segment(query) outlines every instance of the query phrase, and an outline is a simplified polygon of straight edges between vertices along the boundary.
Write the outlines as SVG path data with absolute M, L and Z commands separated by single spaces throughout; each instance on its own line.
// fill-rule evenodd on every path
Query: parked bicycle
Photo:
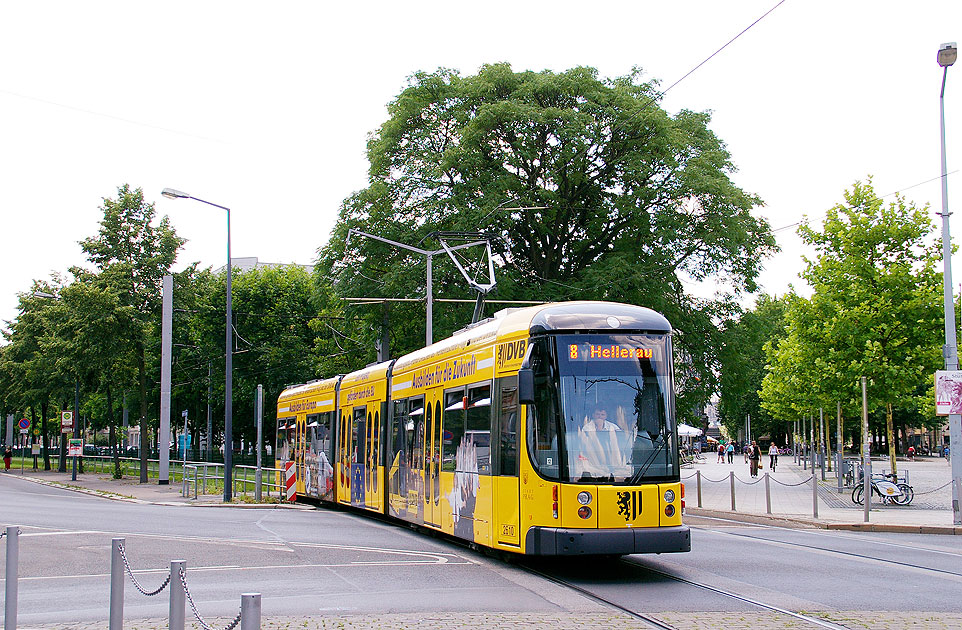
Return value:
M 878 496 L 883 504 L 909 505 L 914 497 L 914 488 L 907 483 L 899 482 L 897 477 L 893 472 L 885 475 L 873 475 L 871 482 L 873 494 Z M 863 476 L 859 475 L 860 480 L 852 490 L 852 501 L 860 506 L 863 502 L 864 484 L 861 480 Z

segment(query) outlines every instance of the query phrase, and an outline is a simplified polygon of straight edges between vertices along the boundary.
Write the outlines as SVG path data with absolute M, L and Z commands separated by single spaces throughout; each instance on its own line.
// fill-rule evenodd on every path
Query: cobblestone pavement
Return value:
M 454 614 L 386 614 L 367 616 L 331 616 L 311 618 L 295 617 L 275 617 L 262 619 L 262 630 L 381 630 L 385 628 L 396 630 L 488 630 L 496 629 L 541 630 L 631 630 L 651 627 L 644 621 L 613 611 L 600 614 L 577 613 L 559 614 L 466 613 Z M 962 628 L 962 614 L 925 614 L 877 611 L 819 611 L 805 613 L 853 630 L 950 630 Z M 770 630 L 800 630 L 818 626 L 785 614 L 769 613 L 754 614 L 725 612 L 677 613 L 666 612 L 650 615 L 678 630 L 714 630 L 722 628 L 747 628 L 753 626 Z M 105 621 L 100 623 L 59 624 L 19 626 L 21 630 L 107 630 Z M 128 630 L 166 630 L 167 619 L 142 620 L 125 620 L 124 627 Z M 213 628 L 224 628 L 233 619 L 213 618 L 205 621 Z M 186 630 L 203 630 L 194 618 L 186 622 Z

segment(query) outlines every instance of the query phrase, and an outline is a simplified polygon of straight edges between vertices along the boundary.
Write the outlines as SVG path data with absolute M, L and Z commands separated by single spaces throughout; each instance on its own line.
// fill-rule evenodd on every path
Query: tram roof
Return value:
M 667 319 L 659 313 L 646 307 L 603 301 L 580 301 L 576 302 L 548 303 L 529 307 L 505 309 L 478 324 L 458 332 L 448 338 L 398 358 L 393 370 L 404 370 L 412 365 L 496 338 L 509 338 L 521 335 L 555 332 L 582 332 L 588 330 L 598 332 L 644 332 L 669 333 L 673 330 Z M 279 401 L 332 390 L 342 378 L 344 385 L 352 385 L 368 379 L 383 377 L 390 366 L 391 361 L 369 366 L 345 375 L 290 387 L 281 392 Z
M 528 328 L 531 334 L 568 331 L 576 332 L 589 330 L 596 331 L 623 331 L 668 333 L 672 331 L 671 325 L 664 316 L 650 308 L 620 303 L 596 301 L 583 301 L 549 304 L 534 308 Z
M 278 401 L 301 397 L 306 395 L 322 393 L 329 391 L 334 391 L 338 382 L 341 378 L 341 375 L 333 378 L 317 380 L 304 384 L 290 386 L 284 389 L 280 395 Z
M 400 371 L 415 363 L 446 354 L 454 350 L 473 346 L 493 337 L 500 339 L 515 337 L 519 334 L 537 334 L 549 332 L 618 331 L 670 333 L 673 328 L 664 316 L 650 308 L 619 303 L 598 301 L 579 301 L 577 302 L 549 303 L 529 307 L 506 309 L 497 313 L 494 317 L 456 333 L 452 336 L 399 358 L 393 369 Z

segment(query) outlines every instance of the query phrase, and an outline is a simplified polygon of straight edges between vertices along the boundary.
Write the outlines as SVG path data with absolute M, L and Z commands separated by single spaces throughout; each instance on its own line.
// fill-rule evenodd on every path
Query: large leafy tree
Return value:
M 788 337 L 774 350 L 772 370 L 807 375 L 797 385 L 808 390 L 817 402 L 839 401 L 854 411 L 857 407 L 859 377 L 870 378 L 869 399 L 872 406 L 884 405 L 892 471 L 895 467 L 894 411 L 918 409 L 917 397 L 939 364 L 941 275 L 936 271 L 940 248 L 930 238 L 934 229 L 925 209 L 919 208 L 899 197 L 886 205 L 875 193 L 870 182 L 858 182 L 844 194 L 844 202 L 829 209 L 821 231 L 805 226 L 799 230 L 804 240 L 815 248 L 819 256 L 808 263 L 804 276 L 814 289 L 812 299 L 791 303 L 787 315 L 790 326 Z M 784 373 L 771 380 L 786 381 Z
M 673 116 L 659 107 L 656 85 L 644 82 L 639 71 L 615 80 L 603 80 L 589 67 L 562 72 L 514 72 L 508 64 L 494 64 L 467 78 L 451 70 L 414 74 L 408 87 L 389 105 L 390 117 L 369 140 L 370 186 L 345 200 L 333 237 L 321 254 L 319 278 L 333 277 L 333 292 L 339 296 L 404 298 L 425 296 L 424 258 L 370 239 L 354 239 L 346 250 L 344 242 L 350 227 L 431 250 L 439 246 L 429 235 L 438 232 L 484 232 L 493 238 L 500 282 L 493 299 L 611 299 L 650 306 L 665 313 L 675 326 L 684 363 L 679 381 L 695 394 L 678 409 L 695 409 L 714 385 L 714 304 L 693 300 L 684 290 L 683 280 L 721 277 L 735 291 L 754 290 L 761 259 L 775 248 L 767 223 L 750 215 L 759 198 L 740 190 L 729 178 L 735 167 L 722 141 L 709 129 L 710 115 L 684 110 Z M 400 304 L 393 307 L 394 345 L 400 352 L 417 348 L 423 337 L 423 305 Z M 435 293 L 447 298 L 471 297 L 471 291 L 449 263 L 435 259 Z M 436 338 L 466 323 L 471 311 L 445 306 L 435 321 Z M 354 337 L 380 333 L 382 310 L 356 311 L 366 323 L 353 330 Z
M 753 308 L 726 322 L 722 336 L 723 343 L 719 352 L 721 369 L 720 378 L 721 391 L 718 404 L 720 419 L 730 435 L 735 435 L 749 414 L 752 419 L 752 426 L 759 435 L 767 433 L 779 443 L 785 444 L 786 426 L 784 421 L 794 416 L 774 416 L 761 406 L 759 395 L 766 372 L 765 344 L 784 336 L 785 327 L 784 316 L 785 306 L 783 301 L 767 295 L 760 295 Z
M 49 451 L 48 403 L 51 397 L 64 397 L 67 388 L 64 380 L 58 377 L 56 366 L 57 356 L 45 348 L 46 342 L 56 333 L 55 312 L 55 298 L 61 281 L 55 277 L 52 282 L 34 281 L 30 291 L 19 294 L 19 316 L 9 323 L 3 335 L 9 343 L 0 357 L 0 392 L 8 409 L 30 410 L 34 421 L 34 428 L 40 430 L 44 455 L 44 470 L 50 470 Z M 38 407 L 40 411 L 39 424 L 36 418 Z
M 62 376 L 61 380 L 69 381 L 75 378 L 84 385 L 84 391 L 102 393 L 97 406 L 102 413 L 94 414 L 94 430 L 107 426 L 108 442 L 113 448 L 115 475 L 120 475 L 119 453 L 117 449 L 117 424 L 115 414 L 115 393 L 134 381 L 134 360 L 126 345 L 134 331 L 129 329 L 134 320 L 131 306 L 121 307 L 117 295 L 107 283 L 92 282 L 77 281 L 61 288 L 52 316 L 55 326 L 44 344 L 44 351 L 55 358 L 57 370 Z
M 102 207 L 103 217 L 97 234 L 80 242 L 81 247 L 94 269 L 93 273 L 78 267 L 71 270 L 78 280 L 90 283 L 114 294 L 119 311 L 117 335 L 136 369 L 140 404 L 140 482 L 147 483 L 148 430 L 147 423 L 149 404 L 148 398 L 149 348 L 151 337 L 159 327 L 162 277 L 169 273 L 184 240 L 176 235 L 166 216 L 155 222 L 154 204 L 146 203 L 141 188 L 133 189 L 126 184 L 118 188 L 116 198 L 104 198 Z
M 252 445 L 255 440 L 254 401 L 257 384 L 264 387 L 264 436 L 271 440 L 275 401 L 285 386 L 307 380 L 315 373 L 312 351 L 316 335 L 311 325 L 316 313 L 313 301 L 313 287 L 310 272 L 296 266 L 255 269 L 234 275 L 232 286 L 234 325 L 233 392 L 234 437 Z M 223 328 L 226 284 L 225 275 L 205 271 L 194 275 L 178 277 L 175 289 L 175 305 L 186 317 L 175 326 L 175 338 L 178 344 L 173 367 L 175 404 L 199 410 L 206 403 L 209 366 L 223 365 Z M 213 413 L 223 413 L 223 380 L 213 378 Z M 201 413 L 190 413 L 189 418 L 201 418 Z

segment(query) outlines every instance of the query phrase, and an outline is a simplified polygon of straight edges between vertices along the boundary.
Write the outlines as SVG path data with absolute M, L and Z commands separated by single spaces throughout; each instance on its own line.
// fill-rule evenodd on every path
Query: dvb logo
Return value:
M 523 339 L 518 341 L 498 345 L 496 353 L 496 364 L 499 371 L 507 365 L 514 362 L 518 362 L 524 357 L 526 346 L 526 340 Z

